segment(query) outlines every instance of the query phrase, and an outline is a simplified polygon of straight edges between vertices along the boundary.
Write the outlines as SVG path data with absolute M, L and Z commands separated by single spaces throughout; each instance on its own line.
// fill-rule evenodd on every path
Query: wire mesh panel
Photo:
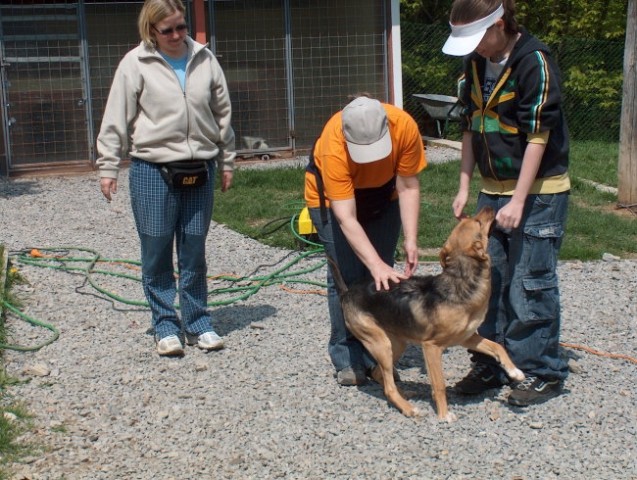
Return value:
M 95 136 L 99 131 L 101 121 L 115 71 L 119 63 L 125 54 L 140 42 L 137 26 L 138 16 L 144 1 L 128 2 L 96 2 L 87 1 L 85 7 L 86 14 L 88 53 L 89 51 L 92 102 L 93 116 L 92 114 Z
M 364 91 L 386 101 L 388 89 L 386 22 L 388 0 L 207 0 L 206 15 L 211 47 L 219 59 L 228 80 L 233 106 L 233 120 L 239 152 L 248 154 L 271 151 L 309 148 L 327 119 L 347 103 L 349 95 Z M 3 0 L 0 5 L 0 23 L 2 122 L 6 161 L 0 157 L 0 172 L 77 164 L 91 167 L 95 157 L 94 146 L 115 70 L 122 57 L 139 42 L 137 18 L 144 1 L 54 0 Z M 192 1 L 186 0 L 187 20 L 192 23 Z
M 10 163 L 10 167 L 16 168 L 33 163 L 46 164 L 77 161 L 87 163 L 89 156 L 87 124 L 87 104 L 86 78 L 81 48 L 78 6 L 76 2 L 36 5 L 31 2 L 3 1 L 0 7 L 0 15 L 2 54 L 2 80 L 4 124 Z
M 227 79 L 233 105 L 233 122 L 239 152 L 290 148 L 290 120 L 286 52 L 285 18 L 282 0 L 243 0 L 224 2 L 211 2 L 213 24 L 214 50 L 224 70 Z
M 386 57 L 385 18 L 386 4 L 384 0 L 323 0 L 319 1 L 295 0 L 241 0 L 210 2 L 214 48 L 226 73 L 233 100 L 233 122 L 240 149 L 281 148 L 306 148 L 310 146 L 327 119 L 346 104 L 349 95 L 364 91 L 382 100 L 386 99 L 388 90 Z
M 384 0 L 325 0 L 319 1 L 291 0 L 291 25 L 295 130 L 297 147 L 312 145 L 328 118 L 346 104 L 350 95 L 366 91 L 384 102 L 388 96 L 385 26 L 386 5 Z

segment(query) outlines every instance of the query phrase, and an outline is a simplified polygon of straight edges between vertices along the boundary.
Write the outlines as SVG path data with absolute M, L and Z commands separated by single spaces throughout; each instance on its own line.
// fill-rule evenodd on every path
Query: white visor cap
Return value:
M 483 18 L 467 24 L 461 25 L 454 25 L 450 23 L 451 29 L 451 33 L 444 45 L 442 49 L 443 53 L 454 56 L 464 56 L 469 54 L 474 51 L 484 36 L 486 30 L 494 24 L 500 18 L 504 15 L 504 9 L 502 3 L 494 12 Z

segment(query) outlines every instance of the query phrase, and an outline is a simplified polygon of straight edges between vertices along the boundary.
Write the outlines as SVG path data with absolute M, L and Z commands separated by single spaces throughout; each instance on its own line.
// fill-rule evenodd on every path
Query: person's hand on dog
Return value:
M 374 280 L 376 289 L 377 291 L 384 290 L 389 290 L 390 286 L 390 282 L 397 283 L 408 278 L 407 276 L 397 271 L 382 261 L 370 268 L 370 272 Z
M 100 185 L 101 191 L 104 196 L 109 204 L 112 200 L 112 194 L 117 193 L 117 179 L 112 178 L 102 177 L 100 180 Z

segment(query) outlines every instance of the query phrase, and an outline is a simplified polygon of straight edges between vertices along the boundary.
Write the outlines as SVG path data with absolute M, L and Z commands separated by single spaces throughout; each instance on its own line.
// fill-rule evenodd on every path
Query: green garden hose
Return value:
M 148 307 L 148 302 L 128 299 L 114 293 L 101 286 L 98 281 L 99 276 L 112 276 L 135 282 L 141 282 L 140 276 L 96 268 L 98 264 L 116 264 L 140 268 L 141 262 L 125 259 L 103 259 L 96 250 L 72 246 L 54 247 L 25 250 L 13 255 L 17 263 L 43 268 L 47 268 L 83 275 L 86 283 L 102 295 L 120 303 L 135 306 Z M 322 252 L 322 245 L 311 244 L 317 248 L 302 253 L 273 272 L 265 275 L 237 277 L 230 275 L 209 276 L 207 278 L 230 282 L 234 285 L 208 290 L 208 297 L 223 295 L 229 295 L 229 298 L 207 302 L 209 307 L 231 304 L 246 299 L 255 294 L 262 288 L 278 284 L 306 284 L 326 288 L 324 283 L 311 280 L 302 276 L 322 268 L 326 264 L 324 260 L 308 268 L 292 270 L 294 266 L 303 260 Z M 0 349 L 8 349 L 22 351 L 30 351 L 37 350 L 57 340 L 59 332 L 54 326 L 26 315 L 10 303 L 3 301 L 2 305 L 9 311 L 24 320 L 34 325 L 49 329 L 53 332 L 53 336 L 43 343 L 32 347 L 4 344 L 0 344 Z M 85 256 L 69 256 L 69 252 L 84 252 Z

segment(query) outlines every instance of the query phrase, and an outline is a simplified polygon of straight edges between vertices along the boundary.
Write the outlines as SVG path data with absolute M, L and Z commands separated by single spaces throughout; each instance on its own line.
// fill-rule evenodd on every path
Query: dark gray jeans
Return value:
M 327 274 L 328 296 L 328 306 L 331 324 L 331 333 L 328 345 L 328 353 L 337 372 L 349 366 L 366 370 L 375 366 L 375 361 L 358 340 L 347 330 L 339 300 L 332 276 L 331 266 Z M 371 275 L 363 263 L 358 259 L 345 237 L 330 209 L 327 209 L 327 223 L 322 224 L 320 208 L 309 209 L 312 221 L 316 228 L 320 239 L 324 246 L 327 254 L 336 260 L 342 275 L 347 285 L 363 279 L 371 279 Z M 363 228 L 382 259 L 388 264 L 393 266 L 395 253 L 401 228 L 400 215 L 398 201 L 392 201 L 386 210 L 378 218 L 362 223 Z
M 567 362 L 559 355 L 560 320 L 560 296 L 556 267 L 567 217 L 568 192 L 556 194 L 532 194 L 527 197 L 521 225 L 516 230 L 504 231 L 495 225 L 490 236 L 488 249 L 492 264 L 492 292 L 486 320 L 478 330 L 481 335 L 503 345 L 518 368 L 528 374 L 548 379 L 565 379 L 568 373 Z M 510 201 L 511 197 L 480 193 L 478 200 L 477 210 L 490 205 L 496 212 Z M 494 365 L 494 360 L 484 355 L 474 354 L 473 360 Z

